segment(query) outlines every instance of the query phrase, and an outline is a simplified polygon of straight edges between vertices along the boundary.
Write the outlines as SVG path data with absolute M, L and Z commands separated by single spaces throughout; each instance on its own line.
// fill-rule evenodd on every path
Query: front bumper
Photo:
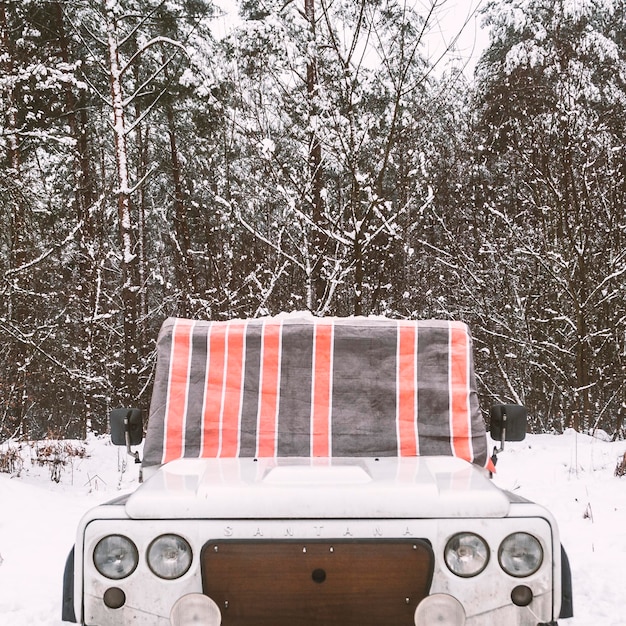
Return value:
M 107 519 L 97 519 L 95 515 L 85 523 L 81 542 L 77 549 L 75 609 L 84 624 L 98 626 L 132 624 L 136 626 L 172 626 L 172 611 L 178 601 L 189 594 L 207 593 L 202 570 L 202 549 L 214 542 L 267 542 L 291 542 L 305 549 L 310 545 L 365 541 L 374 543 L 394 540 L 426 542 L 433 550 L 432 577 L 425 600 L 416 601 L 406 594 L 401 594 L 393 601 L 406 607 L 408 597 L 411 616 L 406 618 L 408 625 L 425 623 L 424 609 L 413 618 L 416 606 L 435 602 L 429 598 L 453 598 L 449 605 L 460 604 L 463 614 L 446 609 L 452 616 L 438 623 L 468 626 L 535 626 L 539 623 L 549 623 L 558 615 L 560 596 L 560 550 L 550 522 L 542 517 L 511 517 L 495 519 L 309 520 L 130 520 L 123 515 L 115 516 L 115 508 L 121 514 L 124 507 L 107 507 Z M 477 533 L 488 542 L 491 557 L 484 571 L 474 578 L 462 578 L 451 573 L 443 562 L 443 552 L 448 538 L 460 530 Z M 153 538 L 166 533 L 177 533 L 188 541 L 193 551 L 193 565 L 180 579 L 163 580 L 156 577 L 146 562 L 145 552 Z M 497 555 L 499 545 L 506 536 L 522 529 L 540 539 L 544 553 L 543 565 L 533 575 L 521 580 L 506 574 L 499 565 Z M 122 534 L 132 539 L 140 555 L 138 565 L 131 575 L 121 580 L 113 581 L 100 575 L 93 564 L 92 551 L 101 537 L 112 533 Z M 528 587 L 533 598 L 526 606 L 516 606 L 511 599 L 512 590 L 521 585 Z M 218 599 L 224 625 L 254 623 L 261 626 L 262 622 L 237 621 L 223 604 L 229 600 L 223 596 Z M 280 594 L 276 593 L 276 610 L 268 624 L 281 626 Z M 123 601 L 116 609 L 106 605 L 105 596 L 111 597 L 111 588 Z M 281 568 L 278 560 L 269 573 L 281 589 Z M 307 616 L 284 615 L 285 623 L 307 624 Z M 254 577 L 263 563 L 255 561 L 241 576 Z M 359 597 L 356 591 L 350 602 Z

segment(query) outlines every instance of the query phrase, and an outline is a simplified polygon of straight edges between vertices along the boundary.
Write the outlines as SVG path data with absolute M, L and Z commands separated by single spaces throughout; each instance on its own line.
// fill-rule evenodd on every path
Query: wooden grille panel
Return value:
M 206 543 L 202 553 L 203 592 L 217 603 L 221 611 L 223 626 L 401 626 L 412 626 L 415 607 L 429 593 L 434 564 L 432 549 L 426 541 L 416 540 L 286 541 L 251 540 L 239 541 L 223 540 Z

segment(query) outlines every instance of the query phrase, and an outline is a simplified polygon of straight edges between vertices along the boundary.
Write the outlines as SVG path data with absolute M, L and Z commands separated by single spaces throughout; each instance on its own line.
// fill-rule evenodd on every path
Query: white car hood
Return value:
M 460 459 L 452 457 L 382 457 L 378 459 L 368 458 L 264 458 L 180 459 L 164 465 L 131 495 L 126 504 L 126 513 L 134 519 L 317 519 L 377 519 L 406 518 L 505 517 L 510 505 L 508 497 L 493 484 L 485 471 Z

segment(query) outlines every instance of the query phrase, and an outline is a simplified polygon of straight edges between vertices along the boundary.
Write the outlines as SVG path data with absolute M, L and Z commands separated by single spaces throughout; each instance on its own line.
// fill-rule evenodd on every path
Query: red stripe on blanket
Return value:
M 239 450 L 240 423 L 243 387 L 243 376 L 245 352 L 245 335 L 246 323 L 237 321 L 229 324 L 227 335 L 227 355 L 224 400 L 222 411 L 222 440 L 219 455 L 223 457 L 237 457 Z
M 450 425 L 452 437 L 452 446 L 454 455 L 472 462 L 473 454 L 471 442 L 471 417 L 469 393 L 469 374 L 470 352 L 469 338 L 464 325 L 456 324 L 451 321 L 449 331 L 449 345 L 450 365 L 449 369 L 450 387 Z
M 191 320 L 177 320 L 172 331 L 172 341 L 165 418 L 163 450 L 163 463 L 183 456 L 183 448 L 185 417 L 189 384 L 189 375 L 191 352 L 191 337 L 194 324 Z
M 276 455 L 277 423 L 280 381 L 281 322 L 266 322 L 263 327 L 262 336 L 262 345 L 259 408 L 257 424 L 257 457 L 272 457 Z
M 312 439 L 311 446 L 311 456 L 316 457 L 328 457 L 332 456 L 331 447 L 331 410 L 332 376 L 333 325 L 319 321 L 314 326 L 313 366 L 312 371 L 313 380 L 312 385 L 311 426 Z
M 418 452 L 417 422 L 417 387 L 416 383 L 417 375 L 416 367 L 417 345 L 417 329 L 414 323 L 410 325 L 399 323 L 398 332 L 397 381 L 397 427 L 398 447 L 400 456 L 416 456 Z

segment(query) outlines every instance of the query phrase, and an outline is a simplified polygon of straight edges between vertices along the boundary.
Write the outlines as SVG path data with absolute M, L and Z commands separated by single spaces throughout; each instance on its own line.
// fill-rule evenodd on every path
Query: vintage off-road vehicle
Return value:
M 288 315 L 275 318 L 213 322 L 167 319 L 158 338 L 156 374 L 142 461 L 143 483 L 132 493 L 90 510 L 81 522 L 64 578 L 63 619 L 93 626 L 219 626 L 535 626 L 571 616 L 570 576 L 555 521 L 545 508 L 497 488 L 489 478 L 494 468 L 476 392 L 470 332 L 465 324 L 445 321 L 398 321 L 376 318 L 328 319 Z M 525 436 L 525 409 L 514 405 L 499 405 L 491 410 L 492 437 L 519 440 Z M 143 438 L 141 412 L 135 409 L 116 409 L 110 417 L 113 442 L 132 448 Z

